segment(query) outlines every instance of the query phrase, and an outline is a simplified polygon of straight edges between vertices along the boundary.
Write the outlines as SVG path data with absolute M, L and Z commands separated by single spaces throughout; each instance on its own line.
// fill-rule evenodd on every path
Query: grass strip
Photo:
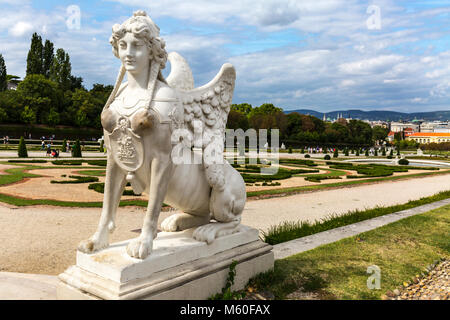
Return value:
M 106 175 L 106 171 L 104 170 L 80 170 L 76 172 L 79 174 L 89 176 L 104 176 Z
M 329 244 L 276 261 L 273 270 L 262 274 L 251 280 L 247 287 L 252 287 L 253 291 L 268 291 L 274 294 L 275 299 L 300 298 L 306 294 L 312 295 L 319 299 L 362 299 L 366 300 L 379 299 L 388 291 L 392 291 L 415 276 L 425 272 L 424 268 L 435 261 L 444 258 L 450 258 L 450 206 L 448 205 L 425 213 L 406 218 L 370 231 Z M 369 266 L 379 266 L 381 273 L 380 290 L 367 288 L 367 281 L 370 275 L 366 272 Z
M 450 190 L 448 190 L 429 197 L 424 197 L 417 200 L 410 201 L 404 204 L 385 207 L 376 207 L 372 209 L 362 210 L 355 210 L 341 215 L 333 214 L 326 217 L 320 220 L 317 220 L 312 223 L 306 221 L 290 222 L 285 222 L 275 226 L 271 226 L 266 232 L 263 232 L 264 241 L 272 245 L 292 240 L 325 231 L 348 225 L 369 219 L 404 210 L 430 203 L 450 198 Z

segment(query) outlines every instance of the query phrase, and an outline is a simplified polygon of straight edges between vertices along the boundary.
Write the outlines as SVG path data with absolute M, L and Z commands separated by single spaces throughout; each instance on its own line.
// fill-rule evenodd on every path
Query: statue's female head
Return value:
M 165 68 L 167 60 L 167 53 L 165 49 L 165 43 L 163 39 L 159 37 L 159 28 L 148 16 L 145 11 L 136 11 L 133 16 L 120 25 L 116 23 L 112 29 L 112 34 L 110 41 L 114 55 L 122 60 L 122 64 L 114 88 L 104 108 L 108 108 L 111 103 L 114 99 L 123 80 L 126 72 L 148 72 L 148 92 L 150 97 L 154 97 L 153 96 L 157 79 L 163 82 L 167 83 L 160 71 Z
M 155 62 L 159 65 L 160 70 L 164 69 L 167 61 L 167 53 L 165 49 L 165 41 L 159 37 L 159 28 L 148 16 L 145 11 L 136 11 L 131 18 L 127 19 L 122 25 L 115 24 L 112 29 L 112 34 L 110 41 L 114 55 L 123 61 L 123 52 L 126 48 L 123 39 L 125 37 L 133 37 L 143 42 L 139 45 L 145 45 L 148 52 L 148 56 L 149 62 Z

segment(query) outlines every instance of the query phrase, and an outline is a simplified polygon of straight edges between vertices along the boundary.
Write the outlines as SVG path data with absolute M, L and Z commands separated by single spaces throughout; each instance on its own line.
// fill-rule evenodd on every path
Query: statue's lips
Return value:
M 137 61 L 133 60 L 125 60 L 125 63 L 128 64 L 133 64 Z

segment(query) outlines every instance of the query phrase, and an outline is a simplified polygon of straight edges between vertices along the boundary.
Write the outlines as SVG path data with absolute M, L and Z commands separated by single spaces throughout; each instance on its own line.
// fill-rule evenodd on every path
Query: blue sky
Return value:
M 231 0 L 225 1 L 203 0 L 152 0 L 54 1 L 0 0 L 0 52 L 5 58 L 9 74 L 25 76 L 26 58 L 32 33 L 37 32 L 54 43 L 56 48 L 62 47 L 70 54 L 73 74 L 84 78 L 84 84 L 89 90 L 94 83 L 112 84 L 121 63 L 113 56 L 109 42 L 112 24 L 124 22 L 137 9 L 144 9 L 160 28 L 169 52 L 175 50 L 187 59 L 193 71 L 196 86 L 203 85 L 213 78 L 224 62 L 231 62 L 237 69 L 237 80 L 233 103 L 247 102 L 255 106 L 268 102 L 287 110 L 306 108 L 324 112 L 343 109 L 385 110 L 412 112 L 450 109 L 450 1 L 431 0 L 427 1 L 289 0 Z M 66 9 L 71 5 L 79 6 L 81 16 L 80 29 L 68 28 L 66 23 L 70 18 Z

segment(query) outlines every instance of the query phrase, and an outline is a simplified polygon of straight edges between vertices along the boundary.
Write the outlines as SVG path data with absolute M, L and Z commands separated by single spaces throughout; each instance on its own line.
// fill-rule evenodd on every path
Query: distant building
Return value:
M 450 132 L 439 133 L 437 132 L 417 132 L 410 135 L 405 139 L 409 140 L 413 140 L 419 143 L 433 143 L 450 142 Z
M 437 121 L 433 121 L 435 122 L 425 122 L 421 124 L 421 128 L 420 132 L 437 132 L 436 130 L 446 129 L 450 129 L 450 124 L 447 120 L 447 122 Z
M 394 132 L 401 132 L 406 128 L 410 128 L 414 131 L 412 132 L 419 132 L 421 127 L 419 124 L 414 123 L 410 122 L 406 123 L 398 122 L 391 122 L 390 126 L 390 130 Z

